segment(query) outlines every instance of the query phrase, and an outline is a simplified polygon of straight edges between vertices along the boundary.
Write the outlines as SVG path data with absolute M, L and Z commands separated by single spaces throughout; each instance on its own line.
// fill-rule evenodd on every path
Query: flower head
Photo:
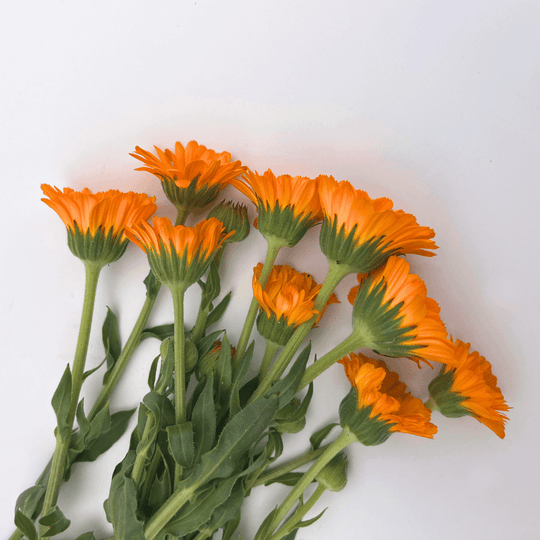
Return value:
M 468 415 L 472 416 L 489 428 L 501 438 L 505 437 L 505 423 L 509 418 L 503 413 L 510 408 L 507 404 L 497 384 L 497 379 L 492 373 L 491 366 L 489 362 L 477 352 L 470 352 L 470 344 L 456 340 L 455 345 L 456 366 L 444 366 L 439 374 L 429 385 L 430 396 L 435 403 L 435 408 L 448 417 L 460 417 Z
M 217 198 L 220 192 L 230 183 L 232 179 L 244 172 L 247 168 L 242 166 L 240 161 L 231 162 L 231 154 L 227 152 L 217 153 L 194 141 L 190 141 L 185 148 L 179 141 L 175 145 L 174 152 L 168 149 L 162 150 L 155 146 L 156 155 L 137 146 L 134 153 L 129 154 L 142 162 L 146 165 L 135 170 L 148 171 L 161 179 L 163 188 L 167 196 L 177 208 L 190 209 L 205 206 Z
M 319 180 L 319 192 L 324 218 L 320 239 L 321 249 L 328 259 L 350 267 L 352 271 L 365 273 L 379 266 L 392 254 L 416 254 L 428 256 L 435 255 L 430 251 L 437 247 L 433 241 L 434 231 L 428 227 L 419 226 L 415 217 L 400 210 L 393 210 L 393 202 L 387 198 L 371 199 L 365 191 L 357 190 L 347 181 L 337 182 L 333 177 L 321 176 Z
M 379 444 L 385 441 L 393 431 L 412 434 L 430 438 L 437 432 L 436 426 L 430 423 L 431 411 L 425 407 L 420 399 L 414 397 L 408 392 L 396 373 L 389 370 L 384 362 L 369 358 L 361 354 L 352 354 L 339 361 L 345 367 L 345 372 L 353 388 L 350 394 L 343 401 L 340 408 L 341 424 L 347 426 L 356 436 L 359 441 L 367 445 Z
M 68 233 L 68 244 L 73 253 L 84 261 L 105 265 L 117 260 L 125 251 L 128 241 L 125 230 L 134 225 L 146 222 L 156 210 L 155 197 L 131 192 L 125 193 L 115 190 L 92 194 L 87 187 L 79 192 L 69 188 L 60 189 L 44 184 L 40 187 L 47 198 L 41 199 L 57 213 L 67 227 Z
M 260 263 L 254 270 L 253 286 L 254 294 L 262 310 L 257 322 L 259 331 L 263 337 L 281 345 L 285 344 L 296 327 L 310 320 L 317 313 L 317 324 L 329 304 L 338 302 L 337 298 L 334 293 L 320 312 L 314 309 L 314 304 L 318 293 L 322 286 L 316 283 L 310 274 L 300 272 L 287 265 L 277 265 L 273 267 L 264 290 L 259 282 L 263 267 Z
M 244 174 L 243 181 L 236 180 L 231 183 L 252 201 L 258 208 L 257 228 L 265 237 L 272 236 L 283 240 L 286 245 L 292 247 L 302 238 L 309 228 L 319 223 L 322 218 L 321 207 L 319 201 L 317 181 L 305 177 L 285 175 L 275 176 L 270 169 L 262 175 L 249 171 Z
M 361 285 L 352 289 L 349 295 L 349 300 L 353 305 L 353 326 L 355 331 L 370 342 L 370 348 L 383 355 L 395 357 L 409 357 L 417 361 L 434 361 L 455 365 L 455 347 L 447 337 L 447 331 L 439 315 L 440 309 L 436 301 L 428 297 L 425 284 L 417 275 L 409 273 L 409 264 L 401 257 L 391 256 L 385 265 L 366 276 L 361 274 L 358 279 Z
M 157 278 L 170 288 L 177 286 L 186 287 L 194 283 L 203 275 L 218 249 L 222 246 L 228 235 L 223 235 L 223 224 L 215 218 L 204 220 L 190 228 L 182 225 L 174 226 L 169 219 L 156 217 L 153 221 L 153 226 L 146 222 L 132 228 L 127 232 L 130 239 L 146 252 L 152 269 Z

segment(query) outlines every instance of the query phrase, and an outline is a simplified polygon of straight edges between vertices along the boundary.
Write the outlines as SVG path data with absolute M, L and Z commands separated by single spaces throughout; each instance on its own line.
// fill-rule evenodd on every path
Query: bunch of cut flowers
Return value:
M 278 482 L 290 487 L 287 497 L 262 519 L 254 540 L 294 540 L 299 530 L 316 522 L 322 516 L 306 517 L 326 490 L 339 492 L 346 485 L 347 461 L 343 450 L 350 445 L 380 445 L 396 432 L 433 439 L 432 410 L 452 418 L 472 416 L 502 438 L 508 408 L 488 362 L 467 343 L 449 336 L 436 301 L 429 297 L 423 279 L 412 273 L 404 255 L 432 256 L 436 247 L 433 230 L 419 224 L 413 215 L 396 209 L 388 198 L 373 199 L 347 182 L 323 175 L 315 178 L 252 172 L 225 152 L 217 153 L 195 142 L 153 153 L 137 147 L 133 156 L 145 165 L 138 169 L 153 174 L 178 212 L 175 225 L 166 217 L 155 217 L 155 197 L 134 193 L 77 191 L 43 185 L 44 200 L 66 225 L 68 247 L 85 265 L 86 285 L 79 333 L 73 363 L 67 366 L 51 401 L 56 417 L 54 454 L 37 482 L 17 498 L 13 539 L 42 540 L 63 533 L 71 524 L 57 504 L 59 491 L 77 462 L 91 462 L 110 448 L 124 433 L 135 410 L 110 412 L 109 399 L 136 348 L 146 337 L 161 340 L 160 355 L 152 361 L 148 376 L 149 392 L 142 398 L 126 455 L 114 470 L 104 510 L 116 540 L 237 539 L 245 499 L 264 493 L 263 486 Z M 130 241 L 140 247 L 147 256 L 146 298 L 128 340 L 121 344 L 115 314 L 109 309 L 101 330 L 106 353 L 103 363 L 89 370 L 85 365 L 100 270 L 120 259 Z M 251 231 L 247 207 L 220 197 L 227 186 L 235 187 L 252 202 L 258 214 L 253 224 L 268 244 L 265 261 L 254 268 L 252 281 L 253 295 L 238 342 L 231 344 L 220 322 L 232 295 L 221 297 L 220 263 L 229 243 L 243 241 Z M 336 421 L 311 434 L 308 451 L 288 462 L 279 459 L 288 440 L 301 435 L 314 393 L 313 380 L 339 362 L 351 386 L 336 412 Z M 315 325 L 324 324 L 325 310 L 337 310 L 336 286 L 349 274 L 357 274 L 358 284 L 348 295 L 351 334 L 327 353 L 317 356 L 307 338 Z M 301 268 L 275 264 L 282 248 L 293 248 L 312 227 L 320 227 L 320 248 L 329 263 L 325 280 L 319 284 Z M 381 357 L 410 359 L 420 365 L 436 366 L 426 403 L 413 396 Z M 147 323 L 161 288 L 173 296 L 173 323 L 148 328 Z M 80 396 L 82 385 L 104 364 L 103 382 L 97 399 L 88 410 Z M 192 286 L 202 289 L 194 327 L 185 328 L 185 292 Z M 253 327 L 267 344 L 262 358 L 254 352 Z M 208 209 L 207 217 L 190 226 L 184 225 L 192 212 Z M 94 532 L 86 532 L 76 540 L 95 540 Z

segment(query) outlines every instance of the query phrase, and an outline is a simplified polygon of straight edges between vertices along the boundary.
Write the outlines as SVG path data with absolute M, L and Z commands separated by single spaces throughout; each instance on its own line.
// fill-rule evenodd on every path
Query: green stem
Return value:
M 316 489 L 310 497 L 278 531 L 269 540 L 279 540 L 285 537 L 292 532 L 307 513 L 316 503 L 326 490 L 320 483 Z
M 215 530 L 206 529 L 202 529 L 193 540 L 207 540 L 207 539 L 212 537 L 215 531 Z
M 140 342 L 140 338 L 146 326 L 148 319 L 156 301 L 158 292 L 161 285 L 158 281 L 156 284 L 157 290 L 151 295 L 147 295 L 145 302 L 133 329 L 110 374 L 107 381 L 103 386 L 88 416 L 90 421 L 94 418 L 101 409 L 105 406 L 109 399 L 111 394 L 119 380 L 136 348 Z
M 258 478 L 256 482 L 254 482 L 252 488 L 260 485 L 264 485 L 278 478 L 283 475 L 291 472 L 315 460 L 322 455 L 323 452 L 327 449 L 328 445 L 326 445 L 314 450 L 312 450 L 294 459 L 287 463 L 272 469 L 262 476 Z
M 248 343 L 255 321 L 259 307 L 256 298 L 253 297 L 243 328 L 239 342 L 236 351 L 235 356 L 237 367 L 247 347 Z M 268 248 L 266 257 L 259 281 L 260 285 L 264 289 L 273 266 L 280 249 L 285 245 L 282 240 L 272 237 L 267 237 Z
M 356 350 L 368 346 L 368 342 L 366 344 L 360 335 L 353 333 L 341 343 L 339 344 L 306 369 L 302 379 L 298 390 L 301 390 L 327 369 L 347 355 Z
M 281 345 L 271 341 L 266 340 L 266 347 L 264 355 L 262 360 L 260 369 L 259 374 L 259 379 L 262 380 L 268 371 L 270 367 L 272 360 L 280 347 L 281 349 Z
M 59 489 L 65 470 L 66 460 L 70 444 L 73 425 L 79 399 L 80 392 L 83 382 L 83 377 L 93 314 L 97 285 L 101 267 L 85 262 L 86 281 L 83 308 L 78 338 L 72 371 L 72 386 L 70 406 L 66 420 L 67 427 L 62 435 L 60 428 L 56 429 L 56 446 L 53 458 L 42 512 L 42 516 L 47 515 L 56 505 Z
M 177 212 L 177 216 L 175 224 L 175 226 L 182 225 L 184 225 L 187 218 L 191 212 L 187 207 L 177 206 L 176 205 Z
M 9 540 L 22 540 L 23 538 L 23 534 L 18 528 L 9 538 Z
M 322 470 L 338 453 L 355 440 L 354 436 L 346 426 L 336 440 L 328 446 L 322 454 L 308 470 L 299 480 L 287 497 L 279 507 L 276 513 L 269 531 L 274 531 L 283 520 L 306 489 Z
M 298 327 L 266 376 L 261 382 L 258 388 L 250 399 L 250 402 L 265 394 L 270 388 L 273 382 L 280 377 L 287 367 L 305 338 L 313 326 L 317 318 L 316 314 L 309 321 L 303 324 Z M 324 306 L 341 280 L 350 272 L 350 268 L 342 266 L 332 261 L 329 261 L 329 269 L 324 283 L 318 294 L 314 307 L 315 310 L 320 311 Z
M 171 288 L 174 307 L 174 356 L 175 354 L 174 373 L 175 418 L 177 424 L 183 424 L 186 420 L 186 392 L 185 369 L 185 342 L 184 319 L 184 302 L 185 288 L 181 286 Z M 176 463 L 175 472 L 175 487 L 180 480 L 182 473 L 182 467 Z

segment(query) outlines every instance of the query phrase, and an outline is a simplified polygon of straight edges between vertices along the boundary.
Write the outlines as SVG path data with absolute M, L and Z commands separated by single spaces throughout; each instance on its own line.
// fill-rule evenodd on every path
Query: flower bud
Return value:
M 339 453 L 323 468 L 316 478 L 316 481 L 323 487 L 328 490 L 335 492 L 341 491 L 346 486 L 347 480 L 347 471 L 348 463 L 347 458 L 344 453 Z
M 226 234 L 234 232 L 227 240 L 227 242 L 241 242 L 249 235 L 250 229 L 248 211 L 246 206 L 242 204 L 229 201 L 223 201 L 209 212 L 208 217 L 214 217 L 223 223 L 224 229 Z

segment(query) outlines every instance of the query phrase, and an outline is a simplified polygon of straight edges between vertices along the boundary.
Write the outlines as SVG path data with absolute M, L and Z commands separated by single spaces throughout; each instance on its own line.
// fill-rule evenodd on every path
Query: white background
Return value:
M 527 540 L 540 538 L 538 400 L 539 257 L 538 250 L 540 43 L 540 5 L 535 1 L 468 0 L 308 1 L 38 1 L 24 0 L 4 6 L 0 23 L 2 194 L 1 322 L 2 342 L 0 538 L 12 533 L 13 506 L 18 493 L 33 483 L 54 447 L 51 395 L 75 347 L 83 290 L 83 265 L 68 251 L 63 223 L 40 199 L 42 182 L 62 187 L 145 191 L 158 197 L 160 215 L 175 214 L 152 175 L 133 171 L 138 163 L 128 155 L 137 144 L 148 150 L 194 139 L 218 151 L 227 150 L 254 170 L 310 176 L 325 174 L 348 180 L 374 197 L 386 196 L 437 232 L 437 258 L 408 257 L 413 267 L 425 280 L 430 294 L 439 301 L 449 331 L 481 352 L 491 363 L 512 410 L 504 441 L 470 417 L 456 421 L 433 415 L 440 431 L 433 441 L 397 434 L 379 448 L 350 447 L 349 483 L 342 493 L 324 495 L 317 508 L 330 507 L 319 523 L 298 533 L 298 540 L 346 539 Z M 74 524 L 61 538 L 71 538 L 94 529 L 98 538 L 111 535 L 102 510 L 113 467 L 126 453 L 126 438 L 94 464 L 77 466 L 70 483 L 62 488 L 59 504 Z M 143 253 L 132 245 L 123 259 L 102 272 L 88 361 L 90 367 L 101 361 L 100 328 L 108 305 L 117 312 L 125 341 L 145 297 L 141 281 L 148 271 Z M 223 289 L 234 291 L 234 300 L 224 319 L 232 342 L 237 340 L 250 297 L 251 268 L 264 257 L 265 244 L 256 230 L 245 243 L 230 249 L 224 262 Z M 337 417 L 337 405 L 349 388 L 339 365 L 318 379 L 305 435 L 286 438 L 289 456 L 307 449 L 307 435 Z M 136 405 L 144 394 L 147 370 L 159 346 L 149 339 L 137 352 L 111 403 L 114 410 Z M 345 295 L 356 280 L 350 275 L 337 290 L 343 303 L 332 307 L 313 343 L 321 355 L 350 332 L 350 308 Z M 256 490 L 245 508 L 242 538 L 250 540 L 264 517 L 288 489 L 275 486 Z M 326 261 L 318 252 L 317 231 L 311 231 L 298 247 L 281 253 L 277 263 L 290 263 L 323 279 Z M 388 362 L 422 399 L 433 372 L 401 359 Z M 172 304 L 163 290 L 151 323 L 172 322 Z M 193 325 L 199 292 L 188 293 L 187 323 Z M 87 402 L 97 395 L 100 377 L 96 374 L 84 389 Z

